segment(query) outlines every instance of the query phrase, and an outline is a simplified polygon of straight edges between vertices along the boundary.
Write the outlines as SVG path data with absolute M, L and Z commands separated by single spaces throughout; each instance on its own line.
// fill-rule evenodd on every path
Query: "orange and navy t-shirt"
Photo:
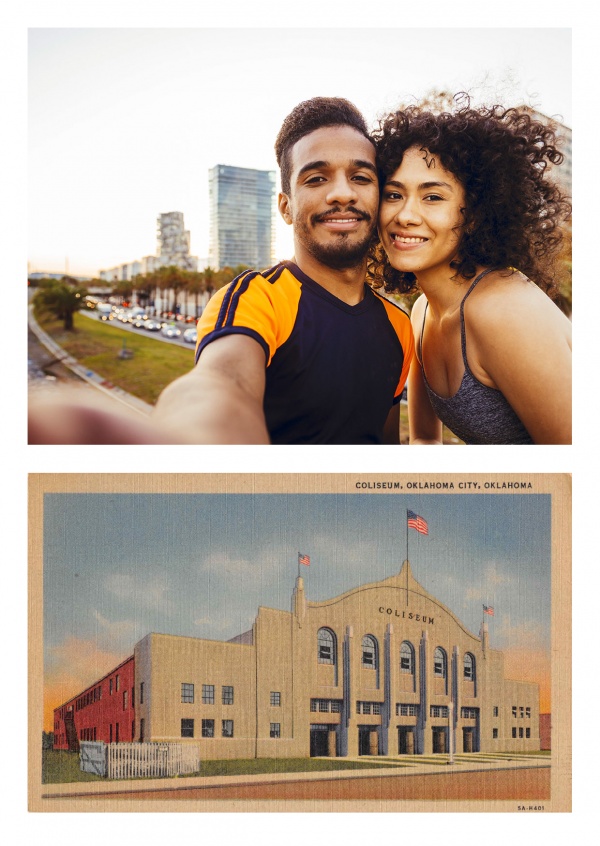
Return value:
M 384 424 L 392 405 L 399 402 L 414 352 L 414 342 L 409 318 L 403 310 L 365 285 L 365 296 L 359 304 L 349 305 L 331 294 L 301 271 L 293 262 L 285 261 L 264 272 L 246 271 L 212 297 L 198 323 L 196 362 L 206 345 L 222 336 L 239 333 L 253 337 L 264 349 L 266 362 L 265 415 L 272 444 L 376 444 L 382 442 Z

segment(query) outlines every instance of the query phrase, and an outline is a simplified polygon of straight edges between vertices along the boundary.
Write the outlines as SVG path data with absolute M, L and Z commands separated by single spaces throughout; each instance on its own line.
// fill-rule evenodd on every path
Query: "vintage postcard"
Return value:
M 192 812 L 499 812 L 544 813 L 571 810 L 571 477 L 566 474 L 35 474 L 30 476 L 30 537 L 29 804 L 33 812 L 187 811 Z

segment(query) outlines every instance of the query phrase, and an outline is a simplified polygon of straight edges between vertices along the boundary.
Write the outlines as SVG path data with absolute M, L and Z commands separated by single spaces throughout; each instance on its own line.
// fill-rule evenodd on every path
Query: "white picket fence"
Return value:
M 82 770 L 103 775 L 112 779 L 119 779 L 153 777 L 165 777 L 188 774 L 199 771 L 201 762 L 199 746 L 191 744 L 141 742 L 143 743 L 118 743 L 106 744 L 84 742 L 80 742 L 80 766 Z M 104 767 L 100 766 L 100 758 L 104 758 Z

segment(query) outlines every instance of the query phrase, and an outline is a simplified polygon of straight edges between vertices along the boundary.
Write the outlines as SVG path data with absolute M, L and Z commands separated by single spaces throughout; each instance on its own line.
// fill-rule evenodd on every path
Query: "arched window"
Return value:
M 378 654 L 377 641 L 372 635 L 364 635 L 362 642 L 362 666 L 371 669 L 378 669 Z
M 335 635 L 329 628 L 320 628 L 317 634 L 318 646 L 318 663 L 336 665 L 336 640 Z
M 411 643 L 405 641 L 401 643 L 400 654 L 400 671 L 403 673 L 414 674 L 414 649 Z
M 445 651 L 440 647 L 436 647 L 434 654 L 434 676 L 442 678 L 446 678 L 447 666 L 447 659 Z
M 465 680 L 471 681 L 475 681 L 475 660 L 474 656 L 470 653 L 465 653 L 464 657 L 463 668 L 463 675 Z

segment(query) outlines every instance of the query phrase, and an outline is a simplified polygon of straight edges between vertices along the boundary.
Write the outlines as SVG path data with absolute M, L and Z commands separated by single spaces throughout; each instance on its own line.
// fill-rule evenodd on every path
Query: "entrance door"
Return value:
M 399 754 L 407 755 L 411 755 L 415 754 L 414 728 L 410 727 L 398 727 L 398 750 Z
M 463 752 L 475 752 L 474 735 L 474 729 L 471 727 L 463 727 Z
M 375 727 L 363 726 L 358 726 L 358 755 L 369 755 L 373 756 L 379 754 L 379 735 L 377 730 Z
M 325 757 L 329 755 L 328 742 L 328 729 L 316 728 L 311 728 L 310 733 L 310 757 Z
M 443 727 L 432 727 L 433 754 L 448 753 L 447 738 L 447 730 Z

